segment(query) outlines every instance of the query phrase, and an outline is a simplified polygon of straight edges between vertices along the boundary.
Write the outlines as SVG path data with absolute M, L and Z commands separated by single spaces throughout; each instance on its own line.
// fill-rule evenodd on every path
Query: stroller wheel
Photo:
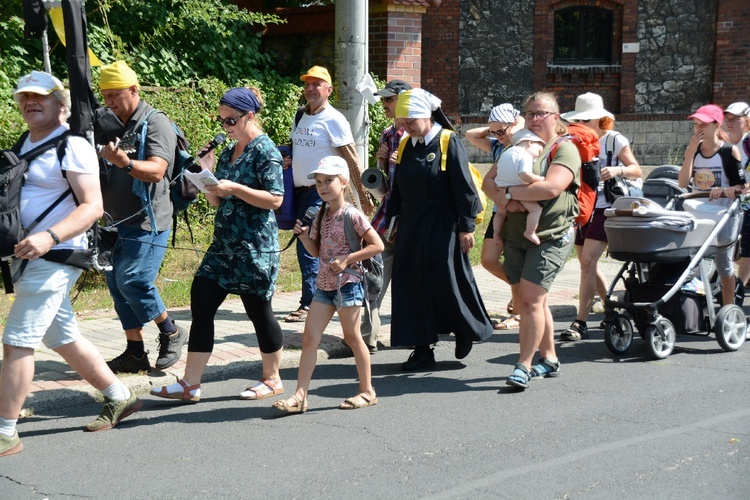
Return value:
M 657 359 L 664 359 L 670 355 L 673 351 L 676 339 L 676 331 L 672 323 L 667 319 L 659 315 L 655 322 L 647 326 L 646 339 L 647 345 L 652 356 Z
M 605 326 L 604 335 L 605 343 L 607 347 L 613 354 L 618 355 L 624 354 L 631 346 L 633 338 L 633 326 L 630 320 L 625 316 L 620 314 L 616 314 L 612 322 L 607 322 Z
M 721 308 L 718 312 L 714 328 L 717 342 L 726 351 L 736 351 L 744 342 L 746 338 L 747 326 L 746 318 L 742 309 L 736 305 L 730 304 Z

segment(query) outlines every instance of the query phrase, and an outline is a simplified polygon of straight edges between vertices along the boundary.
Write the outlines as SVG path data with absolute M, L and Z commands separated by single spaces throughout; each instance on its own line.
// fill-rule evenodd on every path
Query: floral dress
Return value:
M 255 207 L 234 196 L 223 198 L 215 215 L 213 240 L 196 274 L 215 281 L 224 289 L 230 292 L 243 295 L 252 294 L 267 300 L 272 297 L 279 266 L 278 228 L 273 210 Z M 217 179 L 226 179 L 252 188 L 265 190 L 275 194 L 283 195 L 282 157 L 272 140 L 266 135 L 260 135 L 249 143 L 236 161 L 231 163 L 234 146 L 227 147 L 219 157 L 215 173 Z

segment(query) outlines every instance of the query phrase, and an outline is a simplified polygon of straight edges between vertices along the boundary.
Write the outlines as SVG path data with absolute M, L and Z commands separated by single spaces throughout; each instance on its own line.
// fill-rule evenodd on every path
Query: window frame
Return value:
M 562 8 L 554 12 L 553 23 L 553 64 L 563 66 L 598 65 L 612 65 L 614 60 L 614 36 L 615 12 L 610 9 L 594 6 L 584 6 L 576 5 Z M 566 28 L 571 33 L 563 33 L 559 31 L 564 27 L 558 24 L 564 22 L 559 16 L 574 15 L 578 13 L 578 20 L 575 26 L 571 21 Z M 567 42 L 568 46 L 575 55 L 564 57 L 559 53 L 563 46 L 563 42 Z M 604 47 L 598 51 L 592 51 L 590 47 L 601 44 L 601 40 L 604 40 Z M 591 33 L 591 41 L 587 37 L 587 32 Z M 561 40 L 564 36 L 568 40 Z

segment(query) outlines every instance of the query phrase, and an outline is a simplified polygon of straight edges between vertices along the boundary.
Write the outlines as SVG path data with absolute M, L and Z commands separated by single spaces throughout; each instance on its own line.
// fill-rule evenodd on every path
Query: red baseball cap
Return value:
M 688 117 L 688 119 L 696 119 L 705 123 L 710 123 L 715 122 L 721 125 L 724 119 L 724 113 L 721 107 L 713 104 L 709 104 L 701 107 L 693 114 Z

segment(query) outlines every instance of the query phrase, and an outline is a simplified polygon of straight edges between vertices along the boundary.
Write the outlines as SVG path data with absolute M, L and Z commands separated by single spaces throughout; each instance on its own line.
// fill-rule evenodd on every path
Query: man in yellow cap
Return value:
M 112 253 L 112 270 L 105 273 L 107 284 L 127 339 L 127 350 L 107 364 L 115 373 L 134 373 L 151 370 L 148 355 L 145 350 L 142 329 L 149 321 L 154 321 L 159 329 L 159 352 L 155 365 L 158 370 L 168 368 L 179 360 L 187 333 L 172 321 L 154 283 L 166 250 L 172 219 L 169 180 L 176 150 L 176 135 L 168 117 L 140 99 L 138 79 L 134 71 L 122 60 L 103 66 L 101 70 L 100 86 L 105 103 L 125 126 L 121 143 L 110 142 L 103 146 L 104 171 L 102 188 L 104 203 L 104 209 L 116 226 L 120 237 Z M 129 153 L 120 146 L 131 139 L 133 152 Z
M 292 162 L 294 183 L 294 196 L 297 219 L 302 220 L 310 207 L 321 206 L 321 200 L 317 193 L 314 179 L 308 178 L 308 174 L 314 170 L 322 158 L 329 156 L 340 156 L 346 160 L 350 173 L 351 184 L 355 189 L 351 194 L 358 205 L 367 214 L 372 212 L 373 207 L 361 182 L 361 164 L 356 148 L 350 125 L 344 116 L 327 101 L 333 90 L 331 76 L 326 68 L 319 66 L 313 66 L 300 78 L 304 83 L 304 96 L 307 102 L 302 112 L 298 112 L 291 133 L 293 156 Z M 302 277 L 302 295 L 299 308 L 284 319 L 288 322 L 304 322 L 315 291 L 319 264 L 317 257 L 312 257 L 298 239 L 297 246 L 297 255 Z

